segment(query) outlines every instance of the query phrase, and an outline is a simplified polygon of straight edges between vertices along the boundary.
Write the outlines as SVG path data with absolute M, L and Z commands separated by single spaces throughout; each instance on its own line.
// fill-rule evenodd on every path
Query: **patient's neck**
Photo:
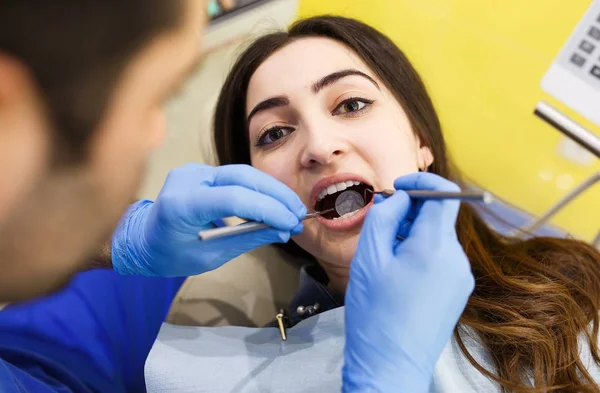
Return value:
M 327 275 L 329 280 L 328 287 L 339 294 L 344 295 L 345 293 L 349 278 L 349 266 L 338 265 L 332 264 L 322 260 L 319 260 L 319 263 L 325 271 Z

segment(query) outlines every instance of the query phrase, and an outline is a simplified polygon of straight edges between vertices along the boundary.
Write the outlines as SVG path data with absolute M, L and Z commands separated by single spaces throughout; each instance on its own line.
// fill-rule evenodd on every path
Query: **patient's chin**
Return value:
M 330 268 L 338 270 L 348 270 L 351 264 L 358 242 L 358 236 L 342 239 L 338 238 L 336 239 L 316 238 L 312 236 L 307 236 L 307 232 L 293 237 L 294 242 L 304 250 L 313 256 L 323 266 L 326 271 Z
M 353 259 L 358 243 L 358 235 L 343 241 L 339 241 L 336 245 L 330 244 L 320 252 L 320 256 L 316 258 L 329 266 L 337 268 L 341 270 L 349 269 Z

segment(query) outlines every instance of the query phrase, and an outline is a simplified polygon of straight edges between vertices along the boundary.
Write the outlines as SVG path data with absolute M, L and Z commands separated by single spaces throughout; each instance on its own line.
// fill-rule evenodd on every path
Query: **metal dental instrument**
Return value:
M 457 199 L 462 201 L 481 202 L 488 204 L 494 201 L 494 197 L 489 191 L 476 191 L 454 192 L 447 192 L 423 190 L 409 190 L 405 192 L 412 198 L 428 200 Z M 391 197 L 395 192 L 395 190 L 386 189 L 379 191 L 373 191 L 369 189 L 365 189 L 365 201 L 366 199 L 366 193 L 369 192 L 373 194 L 379 194 L 385 197 Z
M 406 193 L 412 198 L 427 200 L 458 199 L 462 201 L 482 202 L 488 204 L 492 202 L 493 198 L 492 194 L 486 191 L 480 192 L 475 191 L 461 192 L 445 192 L 422 190 L 410 190 Z M 270 227 L 266 224 L 257 222 L 248 222 L 234 226 L 229 226 L 201 231 L 198 233 L 199 239 L 205 241 L 251 232 Z M 395 191 L 387 189 L 379 191 L 373 191 L 368 188 L 365 192 L 364 199 L 366 202 L 366 192 L 368 191 L 374 194 L 380 194 L 386 197 L 393 195 Z M 324 211 L 308 213 L 303 220 L 311 219 L 337 209 L 335 207 Z
M 568 137 L 586 149 L 600 159 L 600 139 L 596 134 L 577 123 L 573 120 L 546 102 L 541 100 L 536 106 L 534 114 L 554 127 Z
M 262 223 L 252 221 L 233 226 L 229 226 L 201 231 L 198 234 L 200 240 L 211 240 L 251 232 L 262 229 L 269 228 L 269 225 Z M 336 210 L 334 208 L 323 211 L 313 212 L 306 215 L 302 221 L 314 218 L 318 216 Z
M 488 191 L 478 192 L 443 192 L 423 190 L 408 190 L 407 193 L 410 197 L 417 199 L 442 200 L 443 199 L 458 199 L 463 201 L 482 202 L 486 204 L 492 203 L 494 199 L 492 194 Z M 395 193 L 395 190 L 386 189 L 379 191 L 374 191 L 366 188 L 365 193 L 365 200 L 367 191 L 373 194 L 379 194 L 387 198 L 391 196 Z M 397 235 L 398 240 L 402 241 L 405 240 L 402 236 Z

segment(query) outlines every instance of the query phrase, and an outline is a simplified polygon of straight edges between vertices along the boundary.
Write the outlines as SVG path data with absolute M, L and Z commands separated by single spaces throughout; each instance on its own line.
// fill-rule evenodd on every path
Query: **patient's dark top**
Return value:
M 344 296 L 335 292 L 328 287 L 329 280 L 324 270 L 317 264 L 305 265 L 301 268 L 298 291 L 291 301 L 286 311 L 286 328 L 292 327 L 301 321 L 317 314 L 340 307 L 344 305 Z M 277 326 L 277 322 L 273 321 L 267 326 Z

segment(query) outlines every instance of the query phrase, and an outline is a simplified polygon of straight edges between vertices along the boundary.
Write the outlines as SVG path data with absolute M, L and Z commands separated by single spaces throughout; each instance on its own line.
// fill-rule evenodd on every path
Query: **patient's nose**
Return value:
M 333 163 L 347 152 L 348 146 L 345 140 L 339 133 L 332 129 L 325 127 L 321 127 L 318 129 L 312 129 L 306 130 L 305 135 L 304 147 L 301 156 L 301 163 L 303 167 L 309 168 L 320 165 L 324 166 Z

